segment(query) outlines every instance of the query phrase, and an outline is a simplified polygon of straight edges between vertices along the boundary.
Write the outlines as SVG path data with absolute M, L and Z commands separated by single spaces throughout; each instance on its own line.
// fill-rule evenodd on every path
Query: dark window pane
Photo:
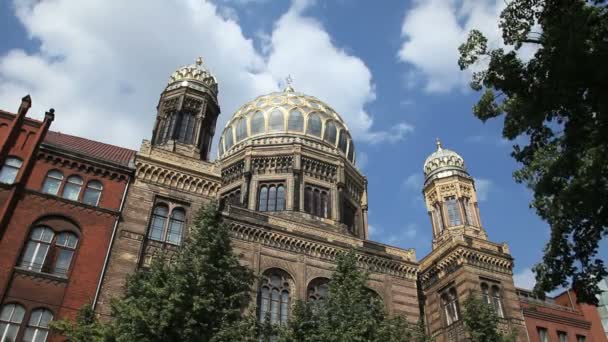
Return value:
M 269 187 L 268 200 L 268 211 L 275 211 L 276 209 L 276 188 L 275 186 L 271 186 Z
M 318 114 L 312 113 L 314 114 L 310 114 L 308 118 L 308 122 L 307 133 L 318 137 L 321 137 L 321 125 L 322 125 L 320 117 Z
M 250 126 L 251 128 L 251 135 L 254 135 L 259 134 L 264 132 L 264 127 L 265 125 L 264 120 L 264 116 L 262 112 L 256 112 L 251 118 Z
M 279 131 L 284 130 L 284 117 L 283 112 L 278 109 L 274 109 L 270 114 L 269 119 L 269 131 Z
M 237 141 L 241 141 L 247 137 L 247 122 L 245 118 L 241 118 L 237 123 L 236 128 L 236 137 Z
M 342 152 L 346 153 L 347 151 L 347 142 L 348 140 L 346 130 L 341 130 L 339 140 L 339 147 Z
M 303 130 L 304 123 L 303 121 L 303 117 L 302 113 L 298 110 L 292 110 L 289 115 L 288 126 L 288 130 L 293 131 L 302 132 Z
M 279 211 L 280 211 L 284 210 L 285 204 L 285 200 L 284 187 L 281 185 L 280 184 L 277 188 L 277 206 L 276 210 Z
M 260 211 L 267 211 L 268 209 L 267 205 L 268 199 L 268 189 L 266 186 L 262 186 L 260 190 L 259 201 L 259 206 L 258 204 L 259 210 Z
M 328 142 L 333 145 L 335 145 L 336 141 L 336 133 L 337 135 L 336 125 L 331 121 L 327 121 L 325 127 L 325 129 L 324 140 Z

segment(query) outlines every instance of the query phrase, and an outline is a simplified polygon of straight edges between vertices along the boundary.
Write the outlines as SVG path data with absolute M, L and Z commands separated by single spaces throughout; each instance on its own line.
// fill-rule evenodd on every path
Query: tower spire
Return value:
M 440 139 L 437 136 L 436 141 L 437 150 L 440 151 L 442 150 L 442 147 Z
M 284 90 L 284 92 L 293 92 L 295 91 L 293 87 L 292 86 L 293 79 L 292 79 L 291 75 L 288 75 L 286 78 L 286 86 Z

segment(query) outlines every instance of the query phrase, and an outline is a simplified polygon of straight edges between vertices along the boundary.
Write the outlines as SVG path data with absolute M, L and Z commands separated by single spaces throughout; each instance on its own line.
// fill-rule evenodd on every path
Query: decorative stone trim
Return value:
M 318 242 L 303 239 L 278 232 L 234 222 L 228 222 L 228 225 L 234 238 L 245 241 L 250 242 L 260 243 L 266 246 L 325 260 L 334 262 L 339 253 L 346 252 L 347 248 L 340 248 Z M 387 258 L 357 252 L 357 257 L 359 265 L 371 271 L 390 275 L 395 277 L 412 280 L 417 280 L 418 267 Z
M 147 163 L 139 159 L 136 164 L 136 179 L 146 182 L 177 189 L 181 191 L 212 197 L 216 197 L 221 185 L 219 182 L 182 172 L 181 171 Z
M 241 160 L 233 164 L 222 169 L 221 175 L 223 184 L 229 184 L 238 179 L 243 175 L 245 164 L 243 160 Z
M 117 179 L 126 182 L 128 178 L 128 174 L 107 168 L 83 162 L 77 159 L 66 158 L 57 154 L 40 151 L 38 154 L 37 158 L 42 161 L 63 167 L 74 169 L 89 174 L 94 174 L 98 177 L 112 179 Z
M 337 182 L 337 167 L 334 165 L 313 159 L 304 157 L 302 157 L 302 169 L 305 175 L 325 181 L 332 182 Z
M 293 168 L 293 156 L 289 155 L 282 155 L 284 156 L 262 157 L 257 157 L 252 159 L 252 171 L 256 173 L 266 174 L 269 173 L 285 173 L 290 172 Z
M 487 270 L 492 272 L 512 274 L 513 263 L 510 258 L 501 257 L 485 253 L 481 251 L 459 246 L 441 258 L 441 260 L 419 274 L 423 290 L 431 286 L 446 275 L 450 274 L 465 265 L 469 265 Z

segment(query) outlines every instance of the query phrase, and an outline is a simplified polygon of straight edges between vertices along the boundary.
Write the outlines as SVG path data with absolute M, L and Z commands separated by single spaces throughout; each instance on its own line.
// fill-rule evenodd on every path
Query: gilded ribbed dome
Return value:
M 460 155 L 453 151 L 442 147 L 440 141 L 437 139 L 437 150 L 430 155 L 425 161 L 423 169 L 425 177 L 427 180 L 431 178 L 441 178 L 442 175 L 448 176 L 454 174 L 454 172 L 468 174 L 465 167 L 464 160 Z
M 210 92 L 216 99 L 218 92 L 218 84 L 216 79 L 204 65 L 201 57 L 198 57 L 194 64 L 186 65 L 179 67 L 170 77 L 166 90 L 169 90 L 181 87 L 189 87 L 201 91 Z
M 282 91 L 260 96 L 240 107 L 226 125 L 220 140 L 219 153 L 221 157 L 228 155 L 248 143 L 256 141 L 261 138 L 277 138 L 277 141 L 306 141 L 340 153 L 353 163 L 355 159 L 355 151 L 351 136 L 345 123 L 338 113 L 327 104 L 314 97 L 296 91 L 289 85 Z

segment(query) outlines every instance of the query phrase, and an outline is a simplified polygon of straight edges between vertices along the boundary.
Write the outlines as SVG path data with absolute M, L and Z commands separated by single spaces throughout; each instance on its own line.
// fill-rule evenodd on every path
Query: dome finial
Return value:
M 294 92 L 294 88 L 292 86 L 293 78 L 292 80 L 291 75 L 288 75 L 286 79 L 286 89 L 285 87 L 284 92 Z
M 197 57 L 195 61 L 196 65 L 201 66 L 203 63 L 203 58 L 199 56 L 200 57 Z
M 437 136 L 436 140 L 437 150 L 440 151 L 442 150 L 442 147 L 440 139 Z

